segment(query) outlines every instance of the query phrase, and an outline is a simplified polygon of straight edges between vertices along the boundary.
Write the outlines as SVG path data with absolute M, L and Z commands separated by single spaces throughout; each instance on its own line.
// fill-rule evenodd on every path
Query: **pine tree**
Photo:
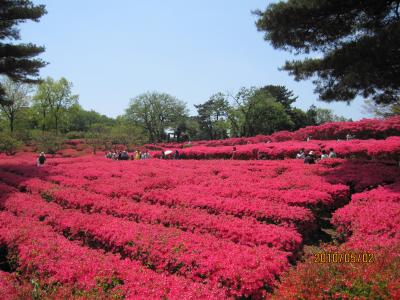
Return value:
M 396 102 L 400 94 L 400 0 L 287 0 L 273 3 L 264 11 L 255 11 L 259 18 L 256 24 L 258 29 L 265 32 L 264 38 L 276 48 L 302 55 L 301 59 L 286 62 L 283 69 L 289 72 L 296 80 L 313 79 L 316 86 L 316 91 L 324 101 L 342 101 L 349 102 L 359 95 L 365 98 L 372 97 L 376 103 L 390 104 Z
M 20 32 L 17 26 L 21 23 L 31 20 L 37 22 L 46 12 L 44 5 L 34 5 L 31 1 L 25 0 L 0 0 L 0 75 L 5 75 L 14 81 L 28 83 L 38 83 L 39 69 L 47 65 L 42 59 L 33 58 L 46 50 L 44 48 L 30 43 L 26 44 L 15 44 L 15 41 L 20 39 Z M 5 89 L 0 85 L 0 104 L 7 104 L 8 101 L 5 98 Z

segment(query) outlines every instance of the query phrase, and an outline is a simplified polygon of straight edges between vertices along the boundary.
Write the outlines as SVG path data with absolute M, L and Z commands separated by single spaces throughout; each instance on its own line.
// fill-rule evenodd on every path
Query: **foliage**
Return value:
M 105 150 L 111 143 L 110 138 L 110 128 L 106 127 L 104 124 L 100 123 L 93 123 L 88 130 L 85 135 L 85 140 L 87 144 L 92 146 L 93 150 L 93 154 L 96 154 L 97 149 L 103 146 Z
M 287 114 L 283 105 L 275 100 L 275 98 L 265 89 L 247 88 L 242 88 L 234 97 L 236 114 L 234 116 L 231 120 L 235 120 L 236 127 L 240 128 L 240 136 L 253 136 L 259 134 L 270 134 L 277 131 L 289 128 L 293 125 L 288 114 Z
M 19 140 L 7 133 L 0 132 L 0 153 L 4 153 L 7 155 L 13 155 L 22 147 L 22 143 Z
M 61 128 L 63 132 L 68 132 L 72 131 L 81 132 L 86 132 L 90 129 L 93 124 L 100 123 L 106 126 L 112 126 L 116 123 L 115 120 L 104 115 L 99 114 L 99 113 L 93 110 L 88 111 L 83 109 L 80 105 L 76 102 L 67 109 L 65 113 L 65 125 Z
M 42 130 L 50 129 L 54 129 L 57 134 L 60 128 L 60 123 L 63 119 L 67 110 L 73 105 L 77 103 L 78 95 L 72 95 L 72 83 L 63 78 L 57 81 L 49 77 L 46 80 L 39 84 L 37 91 L 33 99 L 34 105 L 39 111 L 41 116 Z M 51 120 L 47 120 L 49 116 Z M 54 122 L 49 124 L 49 121 Z
M 197 116 L 188 117 L 179 122 L 176 128 L 175 132 L 177 141 L 180 142 L 184 142 L 189 141 L 193 139 L 199 139 L 202 134 L 202 132 L 200 128 L 200 124 Z
M 14 132 L 15 124 L 16 119 L 20 116 L 20 112 L 28 107 L 31 99 L 29 95 L 31 91 L 31 87 L 29 85 L 19 82 L 15 82 L 8 78 L 5 78 L 1 83 L 4 93 L 3 99 L 8 103 L 6 104 L 0 101 L 0 110 L 5 116 L 8 119 L 10 132 L 12 133 Z
M 116 126 L 112 127 L 110 134 L 112 144 L 120 144 L 124 145 L 126 150 L 131 150 L 133 145 L 141 145 L 148 141 L 148 137 L 144 131 L 141 127 L 131 123 L 123 118 L 118 121 Z
M 293 130 L 297 130 L 304 127 L 311 125 L 314 125 L 312 119 L 311 121 L 307 113 L 302 110 L 298 108 L 291 108 L 289 112 L 288 113 L 293 124 L 292 128 L 289 129 Z
M 169 128 L 175 128 L 179 122 L 187 116 L 187 109 L 185 103 L 170 95 L 163 93 L 153 92 L 149 92 L 138 96 L 131 100 L 130 106 L 128 108 L 125 115 L 128 121 L 145 129 L 149 136 L 150 140 L 154 142 L 163 140 L 165 137 L 165 131 Z
M 54 133 L 50 132 L 34 132 L 33 136 L 33 140 L 35 141 L 38 151 L 47 153 L 54 154 L 62 148 L 63 141 L 62 137 Z
M 14 81 L 20 82 L 31 83 L 38 82 L 36 78 L 39 74 L 39 69 L 45 66 L 46 63 L 40 59 L 33 58 L 43 52 L 45 47 L 39 47 L 33 44 L 16 44 L 10 41 L 20 39 L 19 29 L 16 26 L 29 20 L 38 22 L 39 20 L 46 12 L 44 5 L 35 5 L 30 1 L 8 0 L 10 1 L 1 1 L 0 6 L 0 20 L 2 20 L 0 27 L 0 57 L 1 65 L 0 70 L 0 74 L 7 76 Z M 0 103 L 11 105 L 10 99 L 4 99 L 5 93 L 4 87 L 0 83 Z
M 376 103 L 390 103 L 396 101 L 400 92 L 400 71 L 399 67 L 400 31 L 400 4 L 399 0 L 383 1 L 349 1 L 337 0 L 333 1 L 299 0 L 289 0 L 272 4 L 264 11 L 255 11 L 259 18 L 256 24 L 258 29 L 265 32 L 265 39 L 270 42 L 276 48 L 295 52 L 297 54 L 319 54 L 286 63 L 283 69 L 294 75 L 296 80 L 302 80 L 315 77 L 316 90 L 320 95 L 320 99 L 326 101 L 351 101 L 358 95 L 365 97 L 371 96 Z
M 227 138 L 226 126 L 226 122 L 229 108 L 229 104 L 227 100 L 225 95 L 221 93 L 218 93 L 211 96 L 209 100 L 202 104 L 194 105 L 198 113 L 198 119 L 201 131 L 200 135 L 205 139 L 209 139 L 211 140 L 216 139 Z
M 294 96 L 293 91 L 288 90 L 285 86 L 273 85 L 268 85 L 259 89 L 260 94 L 261 93 L 269 93 L 275 100 L 276 101 L 280 103 L 284 106 L 285 110 L 289 112 L 291 109 L 291 105 L 299 98 Z

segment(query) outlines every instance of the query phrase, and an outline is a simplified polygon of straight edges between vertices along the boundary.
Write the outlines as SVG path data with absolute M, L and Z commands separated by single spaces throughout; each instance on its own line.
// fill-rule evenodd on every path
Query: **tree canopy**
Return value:
M 205 133 L 203 138 L 212 140 L 215 139 L 227 138 L 225 122 L 228 114 L 229 103 L 228 102 L 225 95 L 221 93 L 218 93 L 211 96 L 209 100 L 202 104 L 194 105 L 197 110 L 200 129 Z
M 18 116 L 23 109 L 28 107 L 31 99 L 30 95 L 31 91 L 31 86 L 27 84 L 22 83 L 13 81 L 8 78 L 6 78 L 0 83 L 5 91 L 4 98 L 7 104 L 0 102 L 0 111 L 8 119 L 10 132 L 13 133 L 15 121 Z
M 313 78 L 321 100 L 328 101 L 345 101 L 349 102 L 357 96 L 370 97 L 377 103 L 391 103 L 397 101 L 400 91 L 400 0 L 367 0 L 363 1 L 355 0 L 289 0 L 272 4 L 264 11 L 255 11 L 259 18 L 256 24 L 258 29 L 265 32 L 265 40 L 269 41 L 275 48 L 291 51 L 298 55 L 310 55 L 301 60 L 287 61 L 283 68 L 298 80 Z
M 58 132 L 59 128 L 60 122 L 68 109 L 74 104 L 77 103 L 78 95 L 72 95 L 72 83 L 63 78 L 56 80 L 49 77 L 39 85 L 36 93 L 33 99 L 34 102 L 40 111 L 43 117 L 42 123 L 45 124 L 47 120 L 46 117 L 50 116 L 53 122 L 55 131 Z
M 34 83 L 38 82 L 37 78 L 40 69 L 47 64 L 44 61 L 35 57 L 44 51 L 44 47 L 40 47 L 33 44 L 15 44 L 13 41 L 20 39 L 19 29 L 17 27 L 18 24 L 31 20 L 37 22 L 46 12 L 44 5 L 34 5 L 31 1 L 25 0 L 2 0 L 0 4 L 0 74 L 5 75 L 15 81 L 30 83 Z M 0 85 L 0 103 L 7 104 L 11 104 L 4 97 L 5 91 L 2 85 Z
M 166 130 L 170 128 L 175 128 L 180 122 L 183 119 L 187 116 L 187 108 L 185 103 L 170 95 L 165 93 L 152 92 L 148 92 L 132 99 L 130 105 L 126 111 L 126 118 L 133 123 L 140 126 L 148 132 L 150 140 L 153 142 L 157 142 L 163 140 L 166 135 Z
M 292 122 L 289 115 L 286 113 L 284 104 L 277 101 L 277 98 L 271 95 L 268 88 L 263 88 L 257 89 L 253 87 L 251 88 L 242 88 L 234 98 L 235 103 L 234 107 L 236 111 L 235 116 L 231 118 L 231 120 L 236 119 L 237 126 L 240 130 L 240 136 L 253 136 L 259 134 L 270 134 L 276 131 L 292 128 Z

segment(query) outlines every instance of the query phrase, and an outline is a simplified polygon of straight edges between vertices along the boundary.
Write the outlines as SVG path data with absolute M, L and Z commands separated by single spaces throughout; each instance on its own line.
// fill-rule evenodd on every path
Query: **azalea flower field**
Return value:
M 400 150 L 400 118 L 383 121 L 362 121 L 349 124 L 334 124 L 302 130 L 320 139 L 307 141 L 291 139 L 261 141 L 260 137 L 241 142 L 225 141 L 226 145 L 208 144 L 204 141 L 186 148 L 178 144 L 156 145 L 157 149 L 178 149 L 185 160 L 154 159 L 131 161 L 117 161 L 106 159 L 101 155 L 82 155 L 75 157 L 50 156 L 44 167 L 35 167 L 35 154 L 24 152 L 11 157 L 0 156 L 0 295 L 5 299 L 43 298 L 118 299 L 350 299 L 355 298 L 400 299 L 400 169 L 398 165 Z M 373 253 L 374 263 L 314 264 L 313 247 L 319 251 Z M 302 160 L 291 159 L 302 148 L 317 151 L 333 147 L 340 158 L 322 160 L 313 165 L 305 165 Z M 347 142 L 332 139 L 332 127 L 337 134 L 345 134 L 350 129 L 358 138 Z M 225 159 L 232 157 L 232 145 L 237 145 L 236 159 Z M 265 160 L 256 160 L 255 153 L 266 153 Z M 326 227 L 336 235 L 321 243 L 327 236 Z M 153 150 L 153 158 L 161 151 Z M 70 143 L 75 147 L 80 143 Z

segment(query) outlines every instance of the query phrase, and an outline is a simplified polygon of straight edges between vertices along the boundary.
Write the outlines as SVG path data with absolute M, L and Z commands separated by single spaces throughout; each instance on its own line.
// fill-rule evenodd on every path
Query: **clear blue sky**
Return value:
M 46 52 L 41 57 L 50 64 L 41 71 L 42 77 L 49 76 L 59 79 L 62 75 L 74 83 L 74 93 L 80 94 L 80 103 L 86 109 L 93 109 L 103 114 L 113 117 L 124 113 L 130 99 L 144 92 L 154 90 L 171 94 L 188 103 L 191 113 L 195 113 L 194 105 L 208 100 L 209 96 L 217 92 L 235 92 L 242 86 L 262 86 L 268 84 L 277 84 L 286 86 L 300 97 L 295 106 L 306 109 L 312 104 L 333 109 L 335 113 L 356 119 L 364 117 L 361 112 L 361 101 L 358 100 L 349 106 L 343 103 L 328 104 L 318 101 L 311 82 L 296 82 L 286 72 L 277 70 L 288 59 L 292 58 L 291 54 L 273 49 L 263 38 L 263 34 L 257 31 L 254 23 L 257 18 L 250 11 L 257 9 L 263 9 L 272 1 L 250 0 L 233 1 L 223 0 L 148 0 L 144 1 L 134 0 L 34 0 L 34 4 L 46 4 L 48 12 L 39 23 L 29 22 L 21 26 L 23 42 L 32 42 L 46 47 Z

